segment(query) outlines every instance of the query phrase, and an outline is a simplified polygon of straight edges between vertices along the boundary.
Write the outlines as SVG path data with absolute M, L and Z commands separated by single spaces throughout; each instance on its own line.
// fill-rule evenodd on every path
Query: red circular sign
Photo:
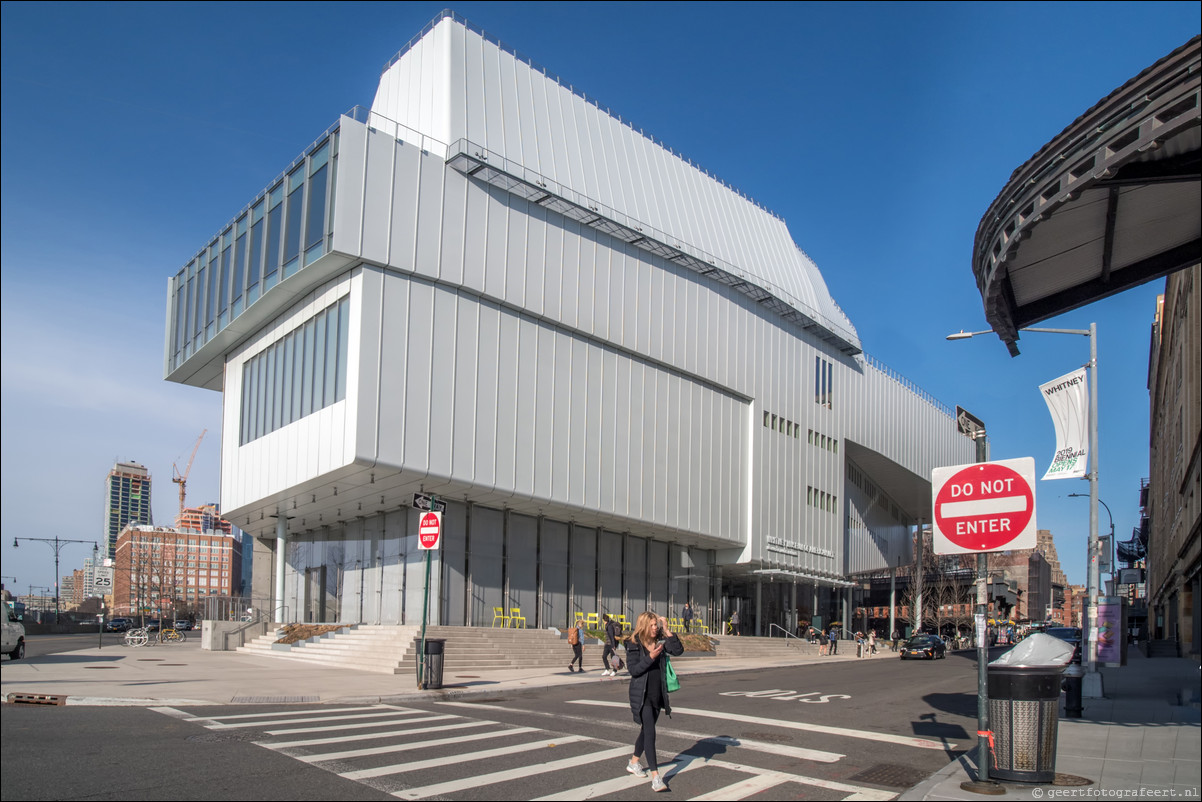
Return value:
M 432 549 L 437 547 L 440 535 L 441 522 L 439 516 L 433 512 L 427 512 L 422 515 L 419 525 L 419 542 L 422 548 L 428 549 Z
M 994 551 L 1002 549 L 1021 534 L 1031 521 L 1035 508 L 1032 488 L 1022 475 L 1006 466 L 990 462 L 967 467 L 951 476 L 936 493 L 934 515 L 935 523 L 942 535 L 959 547 L 973 551 Z

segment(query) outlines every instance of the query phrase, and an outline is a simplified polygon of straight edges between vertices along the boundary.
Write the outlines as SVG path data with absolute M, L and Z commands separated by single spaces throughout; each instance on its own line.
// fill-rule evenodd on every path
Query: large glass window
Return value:
M 309 170 L 309 201 L 306 219 L 306 227 L 304 243 L 305 253 L 304 261 L 306 265 L 322 255 L 324 248 L 326 191 L 329 172 L 328 164 L 329 146 L 327 142 L 311 155 Z
M 345 398 L 345 364 L 347 360 L 347 339 L 343 332 L 348 331 L 349 299 L 344 297 L 244 363 L 241 405 L 240 442 L 244 444 Z
M 246 298 L 246 304 L 248 308 L 259 296 L 259 283 L 260 279 L 263 247 L 264 221 L 264 202 L 260 201 L 252 208 L 251 215 L 250 244 Z
M 238 317 L 243 309 L 243 297 L 244 289 L 247 283 L 247 218 L 245 214 L 237 223 L 234 249 L 235 259 L 235 266 L 233 274 L 232 305 L 231 319 Z
M 301 242 L 301 225 L 303 218 L 305 175 L 303 164 L 292 172 L 287 179 L 288 193 L 287 197 L 284 240 L 284 260 L 283 277 L 288 278 L 298 270 Z
M 264 292 L 270 289 L 278 280 L 280 261 L 280 244 L 282 235 L 283 189 L 282 184 L 272 189 L 268 196 L 268 210 L 266 225 L 266 260 L 264 272 Z
M 215 326 L 217 310 L 217 291 L 219 275 L 219 254 L 215 243 L 209 245 L 208 254 L 208 289 L 206 293 L 206 312 L 205 316 L 206 330 L 206 340 L 211 339 L 215 332 Z
M 232 246 L 232 228 L 222 235 L 222 245 L 220 267 L 218 306 L 219 310 L 219 328 L 223 330 L 229 321 L 229 289 L 231 270 Z

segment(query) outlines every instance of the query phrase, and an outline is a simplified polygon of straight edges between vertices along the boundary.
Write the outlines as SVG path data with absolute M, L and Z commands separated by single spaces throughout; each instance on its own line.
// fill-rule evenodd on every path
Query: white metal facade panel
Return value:
M 224 376 L 221 475 L 221 494 L 223 506 L 231 510 L 274 496 L 354 463 L 359 384 L 351 384 L 351 377 L 362 378 L 355 370 L 348 369 L 346 398 L 243 445 L 239 445 L 240 439 L 243 365 L 309 319 L 344 296 L 350 296 L 351 332 L 356 329 L 361 292 L 357 272 L 350 272 L 306 296 L 261 331 L 258 336 L 227 356 Z M 361 340 L 352 335 L 348 343 L 348 365 L 356 365 Z
M 778 288 L 844 330 L 854 333 L 854 327 L 830 297 L 814 265 L 794 244 L 783 222 L 609 114 L 448 17 L 385 71 L 371 110 L 448 143 L 465 138 L 574 190 L 733 264 L 766 286 Z M 395 89 L 408 76 L 440 73 L 424 85 L 444 94 L 453 110 L 443 118 L 449 124 L 463 119 L 462 127 L 450 130 L 432 127 L 421 106 Z M 647 176 L 660 176 L 650 184 L 666 183 L 672 190 L 662 196 L 645 191 Z M 561 125 L 566 154 L 557 158 L 555 143 Z M 541 92 L 547 99 L 548 116 L 539 116 L 544 107 L 532 98 Z M 450 43 L 448 47 L 425 46 L 425 40 Z M 450 68 L 449 63 L 463 64 L 463 70 Z M 449 83 L 462 77 L 462 87 Z

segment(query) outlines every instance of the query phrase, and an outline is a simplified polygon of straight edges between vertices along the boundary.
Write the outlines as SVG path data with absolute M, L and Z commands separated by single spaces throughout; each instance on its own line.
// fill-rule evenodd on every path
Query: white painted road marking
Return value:
M 403 799 L 421 799 L 433 796 L 452 793 L 502 782 L 525 779 L 537 774 L 551 773 L 570 769 L 575 770 L 586 764 L 624 757 L 629 757 L 630 745 L 623 746 L 598 752 L 530 765 L 473 777 L 466 777 L 455 780 L 394 792 L 393 796 Z
M 276 750 L 292 748 L 355 742 L 366 740 L 376 740 L 391 737 L 397 737 L 435 732 L 440 732 L 491 725 L 497 722 L 478 720 L 472 720 L 463 723 L 447 724 L 441 726 L 394 730 L 336 737 L 319 738 L 280 742 L 256 742 L 257 745 Z M 452 716 L 435 718 L 457 718 Z
M 834 763 L 846 756 L 842 754 L 825 751 L 725 736 L 718 736 L 673 728 L 657 727 L 658 737 L 675 737 L 705 741 L 725 746 L 735 746 L 776 755 L 782 755 L 815 762 Z M 573 720 L 596 723 L 596 719 L 590 717 L 565 715 L 561 713 L 545 713 L 492 705 L 488 705 L 487 710 L 553 717 L 557 720 Z M 480 704 L 457 702 L 440 702 L 439 705 L 481 710 Z
M 309 755 L 294 755 L 295 759 L 305 762 L 321 762 L 417 750 L 427 748 L 537 732 L 542 730 L 528 727 L 492 730 L 486 732 L 399 744 Z M 464 759 L 465 755 L 457 755 L 458 760 Z M 413 734 L 406 731 L 405 735 Z
M 814 724 L 802 722 L 768 719 L 762 717 L 695 709 L 673 707 L 673 713 L 711 718 L 792 729 L 880 742 L 891 743 L 920 748 L 944 750 L 945 744 L 927 739 Z M 623 708 L 629 708 L 628 703 L 581 700 L 570 700 L 570 704 Z

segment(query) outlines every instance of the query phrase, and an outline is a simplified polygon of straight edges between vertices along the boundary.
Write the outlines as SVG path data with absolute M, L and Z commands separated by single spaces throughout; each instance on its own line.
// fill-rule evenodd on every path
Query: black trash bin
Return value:
M 445 651 L 445 639 L 439 639 L 427 638 L 425 644 L 423 659 L 422 680 L 421 688 L 430 690 L 443 688 L 443 671 Z
M 993 735 L 991 777 L 1022 782 L 1045 783 L 1054 781 L 1057 744 L 1059 703 L 1064 666 L 1024 667 L 989 665 L 988 673 L 989 723 Z

